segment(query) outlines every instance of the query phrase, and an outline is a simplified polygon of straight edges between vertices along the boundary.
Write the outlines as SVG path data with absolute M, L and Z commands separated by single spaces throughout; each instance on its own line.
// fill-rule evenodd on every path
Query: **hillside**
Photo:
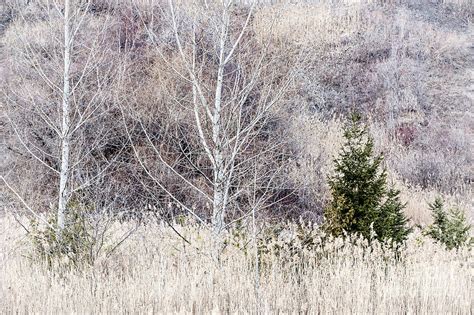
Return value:
M 275 0 L 4 0 L 0 5 L 0 226 L 6 230 L 0 237 L 0 312 L 12 313 L 98 313 L 120 312 L 266 313 L 283 312 L 332 313 L 469 313 L 472 308 L 472 278 L 474 147 L 474 7 L 471 0 L 305 0 L 297 1 Z

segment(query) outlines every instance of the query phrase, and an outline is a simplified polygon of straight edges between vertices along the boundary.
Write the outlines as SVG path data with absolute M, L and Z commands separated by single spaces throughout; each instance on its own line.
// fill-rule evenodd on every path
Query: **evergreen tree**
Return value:
M 429 204 L 429 207 L 432 213 L 433 224 L 429 226 L 427 230 L 427 234 L 437 241 L 444 243 L 444 234 L 447 229 L 447 225 L 448 219 L 447 214 L 444 209 L 444 205 L 443 200 L 438 196 L 433 203 Z
M 387 189 L 387 173 L 381 166 L 383 159 L 382 155 L 375 155 L 373 140 L 368 133 L 367 127 L 361 123 L 360 116 L 354 115 L 350 123 L 344 130 L 345 143 L 339 156 L 334 162 L 335 166 L 335 174 L 328 179 L 333 199 L 331 205 L 326 209 L 325 214 L 328 231 L 334 235 L 341 235 L 343 231 L 351 233 L 359 233 L 368 238 L 370 237 L 372 231 L 376 233 L 376 238 L 381 240 L 388 239 L 398 242 L 404 241 L 410 230 L 407 226 L 407 220 L 402 212 L 405 206 L 399 199 L 399 190 Z
M 469 245 L 473 242 L 470 236 L 470 226 L 467 222 L 464 212 L 458 209 L 454 208 L 449 209 L 449 212 L 445 211 L 443 200 L 438 197 L 433 203 L 429 204 L 432 215 L 434 221 L 433 224 L 428 227 L 427 234 L 437 241 L 445 244 L 448 249 L 458 248 L 464 245 Z
M 376 226 L 375 230 L 380 239 L 390 239 L 396 243 L 400 243 L 404 241 L 409 232 L 411 232 L 411 228 L 407 228 L 408 221 L 402 212 L 406 205 L 400 202 L 398 190 L 392 188 L 388 190 L 384 204 L 380 206 L 379 215 L 378 219 L 375 221 L 378 225 Z

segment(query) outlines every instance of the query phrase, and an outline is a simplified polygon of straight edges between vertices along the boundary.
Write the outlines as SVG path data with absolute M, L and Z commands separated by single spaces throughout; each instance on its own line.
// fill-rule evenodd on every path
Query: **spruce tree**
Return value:
M 444 204 L 443 200 L 438 196 L 433 203 L 429 204 L 429 207 L 432 213 L 433 224 L 429 226 L 427 230 L 427 234 L 437 241 L 445 243 L 445 239 L 444 234 L 447 229 L 448 217 L 446 212 L 444 209 Z
M 444 208 L 444 203 L 442 199 L 438 197 L 433 203 L 429 204 L 430 210 L 432 211 L 433 223 L 427 228 L 426 233 L 435 240 L 444 244 L 449 249 L 458 248 L 465 245 L 472 245 L 473 240 L 470 236 L 470 229 L 471 227 L 467 222 L 464 212 L 456 208 L 452 208 L 447 211 Z
M 375 155 L 373 139 L 369 134 L 367 128 L 361 121 L 360 116 L 354 115 L 344 130 L 345 143 L 338 158 L 335 159 L 335 174 L 328 179 L 333 199 L 329 207 L 325 210 L 326 226 L 330 233 L 337 236 L 345 231 L 349 233 L 359 233 L 369 239 L 373 230 L 378 240 L 391 239 L 396 242 L 404 241 L 410 230 L 407 226 L 407 220 L 403 213 L 405 205 L 400 202 L 398 190 L 387 188 L 387 173 L 381 166 L 383 159 L 382 155 Z
M 379 239 L 390 239 L 397 243 L 403 242 L 406 238 L 411 229 L 407 227 L 408 221 L 403 212 L 406 205 L 401 202 L 399 198 L 400 191 L 392 188 L 387 191 L 386 200 L 380 207 L 378 213 L 379 216 L 375 222 L 378 224 L 375 228 L 377 235 L 379 235 Z

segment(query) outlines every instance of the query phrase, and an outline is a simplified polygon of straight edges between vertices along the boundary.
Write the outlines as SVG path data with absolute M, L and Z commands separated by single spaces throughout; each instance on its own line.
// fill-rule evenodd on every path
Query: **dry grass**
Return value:
M 288 132 L 298 153 L 287 179 L 301 189 L 300 197 L 318 215 L 329 197 L 324 178 L 332 171 L 332 159 L 337 153 L 342 142 L 341 131 L 343 121 L 332 119 L 332 111 L 342 112 L 353 105 L 368 113 L 377 149 L 384 152 L 391 177 L 407 203 L 406 213 L 414 224 L 428 224 L 432 219 L 427 205 L 442 191 L 449 191 L 446 203 L 470 210 L 472 187 L 464 187 L 463 177 L 470 178 L 472 166 L 469 136 L 472 128 L 470 83 L 472 79 L 471 39 L 472 35 L 472 18 L 471 0 L 447 0 L 457 12 L 444 22 L 441 11 L 431 17 L 431 11 L 415 10 L 414 6 L 375 5 L 401 1 L 368 1 L 349 0 L 337 2 L 345 5 L 333 5 L 328 1 L 315 1 L 310 4 L 287 5 L 279 4 L 258 9 L 253 24 L 255 35 L 263 41 L 267 35 L 289 52 L 305 46 L 311 54 L 309 69 L 301 74 L 297 94 L 290 101 L 296 108 L 288 119 Z M 270 243 L 284 247 L 280 256 L 268 255 L 264 257 L 265 264 L 259 278 L 260 286 L 256 289 L 252 247 L 246 253 L 232 246 L 227 247 L 221 266 L 217 268 L 207 253 L 210 237 L 206 230 L 194 226 L 180 227 L 180 232 L 193 243 L 187 246 L 167 227 L 155 224 L 141 228 L 109 258 L 100 257 L 93 267 L 80 271 L 52 272 L 28 256 L 31 251 L 25 233 L 13 219 L 9 216 L 0 219 L 0 313 L 257 313 L 282 313 L 429 314 L 473 314 L 474 259 L 471 251 L 448 251 L 417 233 L 411 235 L 400 263 L 388 258 L 380 245 L 372 245 L 370 254 L 361 240 L 355 245 L 338 240 L 333 240 L 312 250 L 298 250 L 305 257 L 295 256 L 288 244 L 298 249 L 302 245 L 293 229 L 272 237 Z M 159 85 L 154 81 L 144 84 L 142 98 L 155 107 L 158 94 L 166 102 L 164 87 L 180 88 L 173 81 L 163 82 L 162 70 L 155 64 L 152 74 L 162 80 Z M 439 187 L 418 188 L 417 182 L 426 171 L 417 164 L 421 161 L 429 161 L 439 174 Z M 41 48 L 48 48 L 44 38 L 32 38 L 47 29 L 42 21 L 26 29 L 23 40 Z M 413 127 L 414 141 L 406 146 L 392 137 L 403 123 Z M 14 25 L 5 35 L 3 41 L 13 45 L 22 25 Z M 130 226 L 114 224 L 110 239 L 118 239 Z M 180 112 L 174 111 L 176 122 L 189 120 Z M 450 153 L 445 143 L 457 143 L 458 149 Z M 24 192 L 35 198 L 29 191 L 31 186 L 24 183 Z M 467 214 L 473 221 L 474 213 L 471 209 Z M 457 195 L 448 189 L 456 186 Z M 407 1 L 415 5 L 423 1 Z M 453 28 L 450 19 L 456 22 Z
M 140 230 L 107 260 L 100 260 L 93 267 L 82 272 L 52 273 L 22 255 L 28 252 L 25 235 L 11 218 L 7 217 L 0 220 L 0 313 L 40 313 L 45 314 L 74 313 L 255 313 L 295 312 L 355 314 L 470 314 L 473 306 L 473 257 L 470 251 L 448 252 L 420 236 L 413 235 L 403 253 L 403 263 L 396 263 L 384 254 L 380 245 L 373 245 L 369 254 L 362 241 L 353 246 L 337 239 L 309 251 L 302 250 L 303 260 L 291 256 L 284 246 L 290 243 L 297 247 L 302 244 L 294 239 L 295 231 L 289 231 L 274 238 L 271 243 L 283 245 L 281 258 L 270 255 L 265 258 L 266 264 L 261 274 L 258 295 L 254 285 L 253 258 L 234 247 L 227 247 L 221 268 L 216 268 L 205 253 L 209 234 L 195 227 L 180 228 L 181 232 L 192 241 L 192 245 L 184 245 L 170 229 L 160 225 L 150 225 Z M 117 225 L 114 232 L 118 235 L 126 229 L 125 225 Z

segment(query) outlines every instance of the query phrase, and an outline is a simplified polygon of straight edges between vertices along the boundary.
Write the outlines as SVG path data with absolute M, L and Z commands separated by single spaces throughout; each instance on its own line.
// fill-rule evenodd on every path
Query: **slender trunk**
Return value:
M 212 226 L 213 248 L 213 255 L 215 260 L 219 261 L 221 251 L 223 246 L 222 233 L 224 229 L 225 219 L 225 190 L 224 177 L 221 170 L 217 170 L 214 176 L 214 183 L 213 206 L 211 222 Z
M 57 217 L 58 231 L 59 237 L 65 227 L 65 219 L 67 208 L 69 189 L 68 184 L 70 173 L 69 157 L 70 157 L 70 105 L 70 80 L 69 76 L 71 60 L 71 49 L 72 41 L 71 37 L 70 14 L 71 7 L 70 0 L 65 0 L 64 21 L 64 58 L 63 81 L 62 109 L 61 148 L 60 180 L 59 187 L 59 197 Z
M 223 154 L 221 148 L 221 143 L 219 137 L 216 137 L 214 153 L 214 170 L 213 185 L 214 187 L 213 196 L 212 219 L 211 217 L 212 231 L 214 244 L 213 249 L 215 258 L 218 262 L 222 246 L 222 233 L 224 229 L 225 219 L 226 197 L 226 180 L 224 172 L 224 163 Z M 218 133 L 220 129 L 220 122 L 218 119 L 214 126 L 214 134 Z
M 226 11 L 224 11 L 224 17 L 220 37 L 220 46 L 219 65 L 217 73 L 217 78 L 215 94 L 214 109 L 212 123 L 212 132 L 214 147 L 213 153 L 214 157 L 214 179 L 213 210 L 211 222 L 212 224 L 214 260 L 220 261 L 219 260 L 223 242 L 222 237 L 225 222 L 226 194 L 226 180 L 224 172 L 223 140 L 221 136 L 221 116 L 222 94 L 224 74 L 225 58 L 225 41 L 227 34 L 227 18 Z
M 256 304 L 256 313 L 259 314 L 260 312 L 260 296 L 259 292 L 260 288 L 260 283 L 259 278 L 260 280 L 259 258 L 258 246 L 257 237 L 257 226 L 256 228 L 255 206 L 252 206 L 252 228 L 253 240 L 254 252 L 255 274 L 254 285 Z

